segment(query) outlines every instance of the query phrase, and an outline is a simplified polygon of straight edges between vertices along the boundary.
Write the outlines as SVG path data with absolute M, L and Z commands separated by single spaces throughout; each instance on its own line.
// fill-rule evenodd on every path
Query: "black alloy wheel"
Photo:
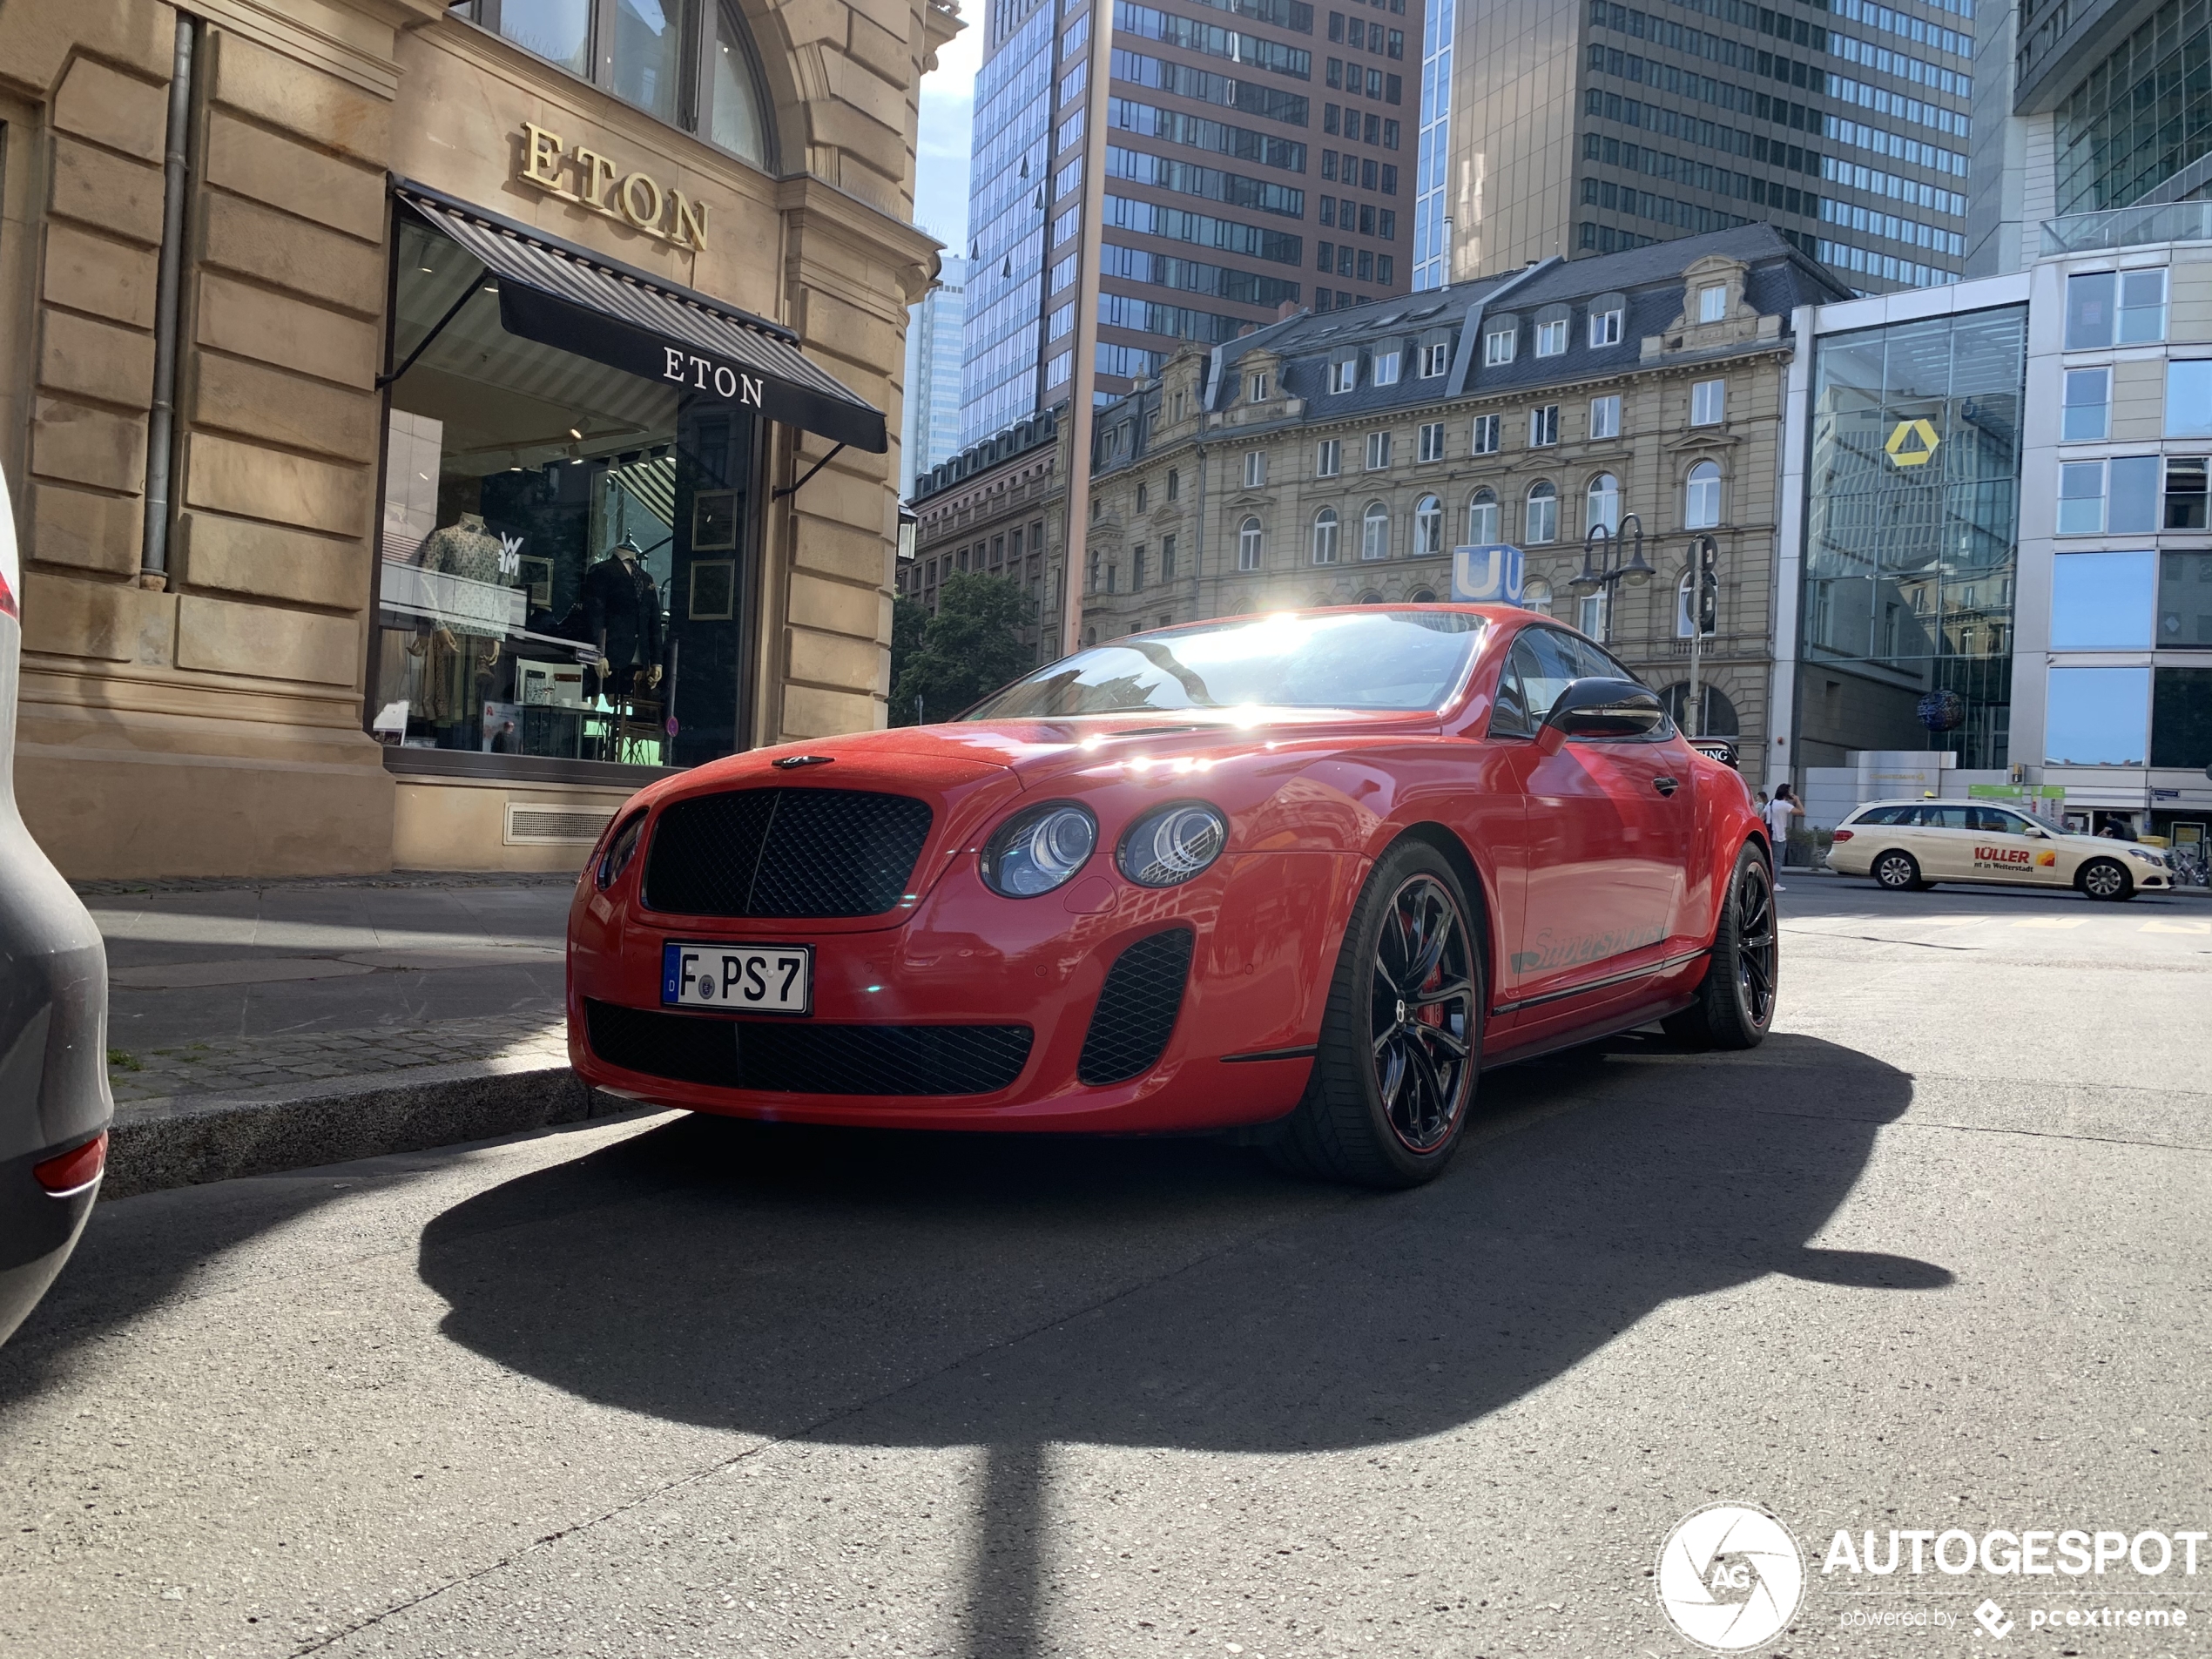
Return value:
M 1778 979 L 1778 921 L 1771 870 L 1762 847 L 1748 843 L 1739 854 L 1716 929 L 1707 967 L 1691 1006 L 1662 1021 L 1669 1035 L 1689 1047 L 1742 1049 L 1758 1046 L 1771 1026 Z
M 2081 891 L 2092 899 L 2105 901 L 2121 901 L 2133 897 L 2134 885 L 2128 870 L 2115 860 L 2100 858 L 2093 860 L 2083 867 L 2076 880 Z
M 1313 1069 L 1302 1099 L 1270 1144 L 1271 1156 L 1283 1167 L 1332 1180 L 1380 1188 L 1409 1188 L 1435 1177 L 1449 1159 L 1469 1114 L 1480 1070 L 1485 989 L 1475 914 L 1449 861 L 1426 843 L 1409 840 L 1389 850 L 1372 871 L 1337 962 Z
M 1897 848 L 1878 854 L 1872 865 L 1871 873 L 1878 885 L 1890 891 L 1901 892 L 1919 890 L 1923 885 L 1919 867 L 1911 854 Z

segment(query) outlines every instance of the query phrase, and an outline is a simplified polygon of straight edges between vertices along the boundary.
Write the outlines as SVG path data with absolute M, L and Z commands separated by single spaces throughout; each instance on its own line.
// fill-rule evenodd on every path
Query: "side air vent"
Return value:
M 1121 1082 L 1143 1074 L 1157 1062 L 1175 1027 L 1194 946 L 1194 934 L 1180 927 L 1140 939 L 1126 948 L 1109 970 L 1091 1020 L 1078 1063 L 1079 1082 L 1094 1086 Z

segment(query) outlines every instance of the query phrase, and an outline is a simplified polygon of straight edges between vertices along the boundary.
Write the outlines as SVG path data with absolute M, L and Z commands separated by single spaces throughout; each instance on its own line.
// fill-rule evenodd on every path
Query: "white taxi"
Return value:
M 2173 875 L 2161 852 L 2128 841 L 2054 832 L 2017 811 L 1991 802 L 1919 799 L 1873 802 L 1858 807 L 1835 829 L 1827 864 L 1840 874 L 1869 877 L 1890 891 L 1918 890 L 1945 881 L 2005 883 L 2050 887 L 2074 887 L 2093 899 L 2118 901 L 2131 898 L 2139 890 L 2171 889 Z

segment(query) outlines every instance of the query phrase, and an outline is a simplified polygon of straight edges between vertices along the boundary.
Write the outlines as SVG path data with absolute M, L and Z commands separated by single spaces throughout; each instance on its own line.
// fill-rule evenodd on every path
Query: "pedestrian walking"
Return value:
M 1793 797 L 1791 785 L 1777 784 L 1770 799 L 1762 795 L 1758 812 L 1769 826 L 1775 852 L 1777 876 L 1788 841 L 1791 819 L 1803 814 L 1804 808 Z M 1776 892 L 1786 890 L 1777 880 Z

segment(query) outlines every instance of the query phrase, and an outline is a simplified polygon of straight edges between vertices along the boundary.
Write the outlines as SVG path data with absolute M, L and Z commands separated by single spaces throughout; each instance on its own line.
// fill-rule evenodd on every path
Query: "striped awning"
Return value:
M 873 454 L 887 450 L 886 415 L 803 355 L 791 330 L 421 186 L 401 182 L 395 193 L 429 225 L 476 258 L 498 277 L 502 325 L 507 331 L 691 393 L 757 409 L 765 416 Z

